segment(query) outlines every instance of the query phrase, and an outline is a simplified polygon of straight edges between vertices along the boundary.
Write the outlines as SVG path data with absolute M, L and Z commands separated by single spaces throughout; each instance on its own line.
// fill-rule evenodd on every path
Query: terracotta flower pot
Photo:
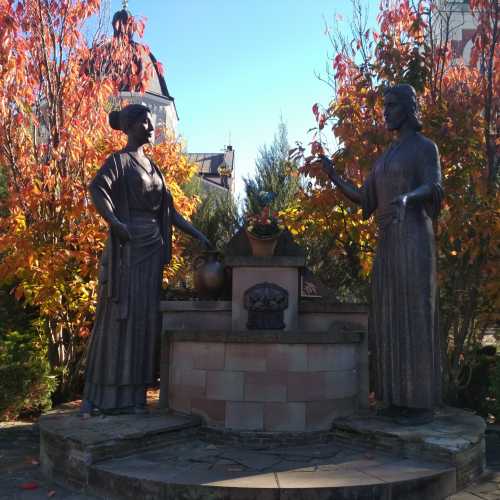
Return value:
M 260 237 L 253 234 L 247 230 L 245 230 L 247 237 L 251 247 L 253 256 L 262 257 L 266 257 L 273 256 L 281 231 L 273 235 L 265 237 Z

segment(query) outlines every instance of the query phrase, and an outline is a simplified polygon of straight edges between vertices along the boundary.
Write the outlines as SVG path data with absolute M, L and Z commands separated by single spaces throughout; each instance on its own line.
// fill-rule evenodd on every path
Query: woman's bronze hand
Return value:
M 131 235 L 126 225 L 120 222 L 116 222 L 111 226 L 111 230 L 113 234 L 119 238 L 121 242 L 126 242 L 130 240 L 131 239 Z

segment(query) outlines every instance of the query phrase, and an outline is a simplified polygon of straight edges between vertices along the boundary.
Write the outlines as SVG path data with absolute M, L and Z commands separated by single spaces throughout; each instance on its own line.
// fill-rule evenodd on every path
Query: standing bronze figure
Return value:
M 440 343 L 436 315 L 436 272 L 435 239 L 432 222 L 439 214 L 442 198 L 441 175 L 438 149 L 434 143 L 420 133 L 422 126 L 418 118 L 416 92 L 410 85 L 403 84 L 389 88 L 384 95 L 384 114 L 387 128 L 396 133 L 397 139 L 376 162 L 364 185 L 359 189 L 339 177 L 330 160 L 322 156 L 323 167 L 334 184 L 352 201 L 362 206 L 364 219 L 374 214 L 378 227 L 378 244 L 372 272 L 372 297 L 369 333 L 374 336 L 375 352 L 375 395 L 387 405 L 382 413 L 396 418 L 398 423 L 419 424 L 431 421 L 434 409 L 441 401 Z
M 171 260 L 172 225 L 210 246 L 208 239 L 177 212 L 161 171 L 144 153 L 143 146 L 153 141 L 154 129 L 150 110 L 142 105 L 133 104 L 109 114 L 110 126 L 127 134 L 128 142 L 124 149 L 110 156 L 98 172 L 88 188 L 97 211 L 109 224 L 110 232 L 101 261 L 99 277 L 99 295 L 95 321 L 88 352 L 85 385 L 81 412 L 86 415 L 94 408 L 104 411 L 131 409 L 139 413 L 145 411 L 147 387 L 153 385 L 155 349 L 161 325 L 159 305 L 163 266 Z

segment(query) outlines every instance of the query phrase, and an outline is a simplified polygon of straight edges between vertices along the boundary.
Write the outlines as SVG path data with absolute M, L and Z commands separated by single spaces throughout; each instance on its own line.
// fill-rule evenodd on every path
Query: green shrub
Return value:
M 459 381 L 462 385 L 458 392 L 458 397 L 456 403 L 457 406 L 473 410 L 478 414 L 486 418 L 490 414 L 495 413 L 492 408 L 495 404 L 495 396 L 500 387 L 496 387 L 499 381 L 495 366 L 496 364 L 496 350 L 494 346 L 483 346 L 467 356 L 469 363 L 463 366 Z
M 495 356 L 494 367 L 493 367 L 490 387 L 489 410 L 494 419 L 498 424 L 500 421 L 500 356 Z
M 38 412 L 51 407 L 51 396 L 55 389 L 57 384 L 56 378 L 50 375 L 50 368 L 47 358 L 47 348 L 42 341 L 37 329 L 36 324 L 31 314 L 21 308 L 7 292 L 4 287 L 0 292 L 0 421 L 17 418 L 19 415 Z

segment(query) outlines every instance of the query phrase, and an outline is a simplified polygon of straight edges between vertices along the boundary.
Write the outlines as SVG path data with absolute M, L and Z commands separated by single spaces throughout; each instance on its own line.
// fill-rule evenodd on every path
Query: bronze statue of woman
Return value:
M 375 396 L 386 404 L 381 413 L 395 418 L 398 423 L 421 424 L 433 419 L 433 410 L 441 401 L 441 373 L 439 332 L 436 317 L 436 270 L 435 239 L 432 222 L 439 214 L 442 196 L 440 163 L 438 150 L 435 144 L 420 133 L 422 126 L 418 118 L 417 98 L 414 88 L 409 85 L 401 84 L 388 89 L 384 96 L 384 115 L 387 127 L 396 134 L 396 140 L 375 163 L 370 174 L 360 189 L 338 176 L 330 159 L 322 157 L 323 167 L 334 184 L 354 203 L 361 205 L 364 219 L 374 214 L 378 227 L 378 243 L 372 273 L 372 299 L 368 334 L 374 336 L 375 352 Z
M 126 411 L 144 412 L 146 405 L 146 389 L 153 384 L 155 349 L 161 326 L 159 303 L 163 267 L 170 261 L 173 225 L 210 247 L 208 239 L 180 215 L 176 208 L 161 171 L 144 153 L 143 147 L 153 141 L 154 128 L 150 110 L 143 105 L 133 104 L 110 113 L 109 120 L 112 129 L 124 131 L 128 138 L 126 146 L 109 157 L 97 173 L 89 187 L 93 203 L 110 228 L 109 236 L 102 256 L 99 277 L 99 294 L 95 321 L 88 350 L 85 384 L 81 412 L 86 417 L 94 408 L 103 411 Z

